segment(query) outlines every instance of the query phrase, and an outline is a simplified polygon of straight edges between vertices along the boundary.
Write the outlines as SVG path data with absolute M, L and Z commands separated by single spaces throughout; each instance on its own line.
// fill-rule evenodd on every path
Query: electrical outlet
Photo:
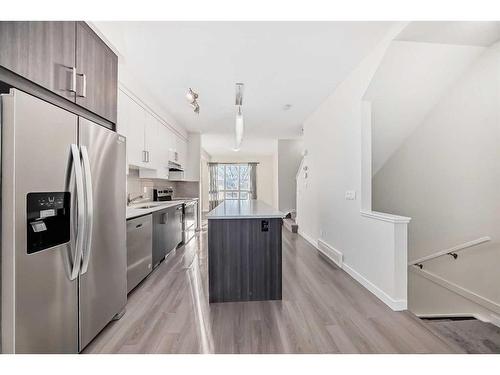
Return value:
M 356 191 L 354 190 L 349 190 L 345 192 L 345 199 L 348 200 L 355 200 L 356 198 Z

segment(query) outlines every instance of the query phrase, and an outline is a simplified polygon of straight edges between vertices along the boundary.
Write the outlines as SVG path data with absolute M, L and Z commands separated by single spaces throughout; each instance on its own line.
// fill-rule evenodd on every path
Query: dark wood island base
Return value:
M 209 277 L 209 302 L 259 301 L 264 300 L 280 300 L 282 296 L 282 217 L 262 217 L 254 218 L 240 217 L 223 218 L 209 217 L 208 224 L 208 255 Z

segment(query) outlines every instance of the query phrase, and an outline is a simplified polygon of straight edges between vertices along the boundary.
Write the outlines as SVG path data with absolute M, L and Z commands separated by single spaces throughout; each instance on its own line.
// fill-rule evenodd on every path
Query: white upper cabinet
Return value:
M 146 168 L 153 169 L 157 169 L 161 165 L 160 154 L 158 149 L 159 139 L 159 128 L 160 124 L 158 120 L 150 113 L 146 111 L 145 119 L 144 136 L 144 149 L 146 152 Z
M 169 179 L 168 161 L 173 161 L 181 165 L 185 172 L 180 174 L 183 180 L 199 181 L 200 145 L 200 135 L 190 135 L 188 140 L 180 136 L 165 124 L 145 106 L 126 90 L 120 88 L 118 92 L 118 109 L 117 132 L 127 137 L 127 165 L 139 168 L 139 177 L 144 178 L 150 178 Z M 177 178 L 171 175 L 172 179 Z
M 187 142 L 183 139 L 179 137 L 176 137 L 176 142 L 177 162 L 179 164 L 183 167 L 185 167 L 186 162 L 187 146 Z
M 125 93 L 119 90 L 118 119 L 119 123 L 118 128 L 119 133 L 127 137 L 127 156 L 128 164 L 137 167 L 146 167 L 144 148 L 144 131 L 145 113 L 144 109 Z
M 160 174 L 164 176 L 164 178 L 168 178 L 168 166 L 169 152 L 168 154 L 169 149 L 168 145 L 173 135 L 167 127 L 161 123 L 159 125 L 159 130 L 158 143 L 157 147 L 160 160 L 159 168 Z

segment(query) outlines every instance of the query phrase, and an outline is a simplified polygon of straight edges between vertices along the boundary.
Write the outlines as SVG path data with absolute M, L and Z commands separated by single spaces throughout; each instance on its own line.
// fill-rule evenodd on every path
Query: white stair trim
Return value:
M 395 224 L 408 224 L 411 220 L 411 218 L 402 216 L 395 215 L 373 211 L 364 210 L 360 210 L 361 216 L 378 220 L 383 221 L 389 222 Z
M 422 269 L 415 265 L 410 267 L 412 271 L 437 284 L 487 309 L 497 314 L 500 314 L 500 305 L 493 301 L 469 290 L 432 273 L 426 270 Z

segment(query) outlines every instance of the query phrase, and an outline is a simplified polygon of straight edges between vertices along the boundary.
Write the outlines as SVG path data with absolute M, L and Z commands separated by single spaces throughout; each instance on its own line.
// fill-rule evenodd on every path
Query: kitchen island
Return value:
M 282 298 L 282 221 L 284 214 L 261 201 L 255 200 L 226 200 L 207 214 L 208 222 L 209 299 L 210 302 L 250 301 L 267 300 L 278 300 Z

